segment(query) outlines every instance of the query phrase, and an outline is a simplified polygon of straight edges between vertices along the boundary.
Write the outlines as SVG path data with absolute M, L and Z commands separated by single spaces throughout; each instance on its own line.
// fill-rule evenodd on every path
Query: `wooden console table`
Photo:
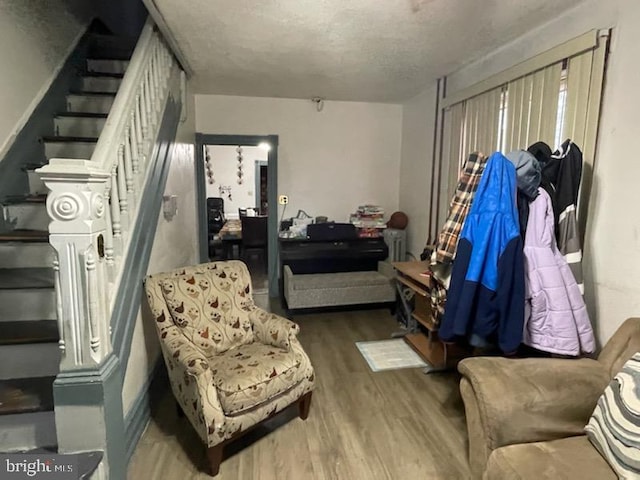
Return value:
M 441 342 L 438 337 L 438 326 L 434 321 L 430 304 L 429 276 L 424 274 L 429 271 L 429 262 L 412 261 L 410 262 L 396 262 L 392 264 L 396 271 L 396 280 L 400 298 L 399 313 L 405 317 L 406 323 L 406 331 L 403 336 L 405 340 L 430 366 L 425 369 L 425 373 L 440 371 L 453 366 L 465 354 L 459 347 Z M 409 301 L 404 294 L 408 290 L 413 293 L 413 302 Z

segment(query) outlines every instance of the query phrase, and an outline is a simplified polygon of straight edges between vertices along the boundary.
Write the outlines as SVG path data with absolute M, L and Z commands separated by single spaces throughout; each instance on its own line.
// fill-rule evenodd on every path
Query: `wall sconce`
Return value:
M 163 211 L 164 217 L 167 221 L 171 221 L 177 213 L 177 195 L 167 195 L 163 197 Z

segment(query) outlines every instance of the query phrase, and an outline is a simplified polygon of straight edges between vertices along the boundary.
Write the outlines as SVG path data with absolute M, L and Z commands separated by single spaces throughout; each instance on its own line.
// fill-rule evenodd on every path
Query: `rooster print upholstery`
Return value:
M 277 315 L 265 311 L 254 305 L 250 276 L 245 264 L 239 261 L 209 263 L 149 276 L 145 281 L 147 297 L 154 319 L 174 396 L 202 440 L 209 447 L 217 445 L 280 411 L 314 389 L 315 375 L 310 361 L 297 338 L 300 329 L 297 324 Z

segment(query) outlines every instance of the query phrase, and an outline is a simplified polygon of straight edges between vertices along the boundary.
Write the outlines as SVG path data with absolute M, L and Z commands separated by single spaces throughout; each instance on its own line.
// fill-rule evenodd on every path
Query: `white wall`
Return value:
M 267 161 L 268 153 L 265 149 L 254 146 L 242 146 L 243 168 L 242 184 L 238 184 L 238 166 L 236 146 L 208 145 L 206 148 L 211 158 L 210 162 L 212 166 L 214 183 L 209 183 L 205 169 L 206 197 L 222 197 L 224 201 L 225 217 L 230 218 L 238 217 L 238 208 L 259 207 L 259 202 L 256 202 L 255 166 L 256 160 Z M 227 194 L 220 195 L 219 186 L 231 186 L 231 200 Z
M 409 216 L 409 223 L 407 231 L 407 249 L 418 259 L 426 244 L 428 235 L 428 219 L 430 207 L 430 189 L 436 92 L 435 85 L 427 88 L 421 93 L 403 104 L 402 149 L 400 171 L 400 201 L 399 208 Z
M 278 166 L 278 193 L 289 195 L 289 201 L 285 216 L 294 216 L 300 208 L 313 216 L 324 215 L 335 221 L 348 221 L 349 214 L 362 204 L 373 203 L 384 207 L 388 215 L 399 208 L 399 179 L 398 174 L 400 163 L 402 112 L 401 105 L 326 101 L 321 112 L 316 111 L 316 105 L 309 100 L 202 95 L 196 95 L 196 128 L 199 133 L 220 134 L 279 135 Z
M 161 210 L 150 259 L 148 275 L 198 263 L 199 256 L 195 190 L 196 191 L 194 147 L 195 132 L 194 111 L 194 96 L 189 94 L 187 108 L 187 120 L 179 126 L 164 195 L 177 195 L 178 207 L 176 216 L 170 221 L 165 219 Z M 146 297 L 143 292 L 142 306 L 137 318 L 123 388 L 122 398 L 125 416 L 146 384 L 160 353 L 156 329 L 146 304 Z
M 88 25 L 90 17 L 76 13 L 81 10 L 75 7 L 78 1 L 11 0 L 0 2 L 0 30 L 2 37 L 0 44 L 0 64 L 5 65 L 0 76 L 0 159 L 4 157 L 15 136 L 24 125 L 39 102 L 44 95 L 77 41 Z
M 448 92 L 454 92 L 591 29 L 614 27 L 612 51 L 609 61 L 594 174 L 594 178 L 585 243 L 586 296 L 600 342 L 606 342 L 625 318 L 640 315 L 640 215 L 637 211 L 640 171 L 640 165 L 634 152 L 640 126 L 638 115 L 640 108 L 640 66 L 637 47 L 640 43 L 640 3 L 628 0 L 588 0 L 576 8 L 558 17 L 552 22 L 528 34 L 449 77 Z

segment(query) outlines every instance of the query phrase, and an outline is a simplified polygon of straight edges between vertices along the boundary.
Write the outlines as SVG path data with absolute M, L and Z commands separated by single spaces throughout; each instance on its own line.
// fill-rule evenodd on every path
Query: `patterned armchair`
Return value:
M 208 457 L 212 476 L 217 474 L 222 458 L 223 446 L 260 422 L 274 415 L 293 403 L 298 403 L 300 418 L 307 419 L 314 382 L 314 371 L 296 336 L 299 331 L 298 325 L 286 319 L 258 308 L 253 301 L 250 276 L 245 264 L 239 261 L 229 261 L 204 264 L 149 276 L 145 281 L 145 288 L 158 333 L 173 392 L 178 404 L 208 448 Z

